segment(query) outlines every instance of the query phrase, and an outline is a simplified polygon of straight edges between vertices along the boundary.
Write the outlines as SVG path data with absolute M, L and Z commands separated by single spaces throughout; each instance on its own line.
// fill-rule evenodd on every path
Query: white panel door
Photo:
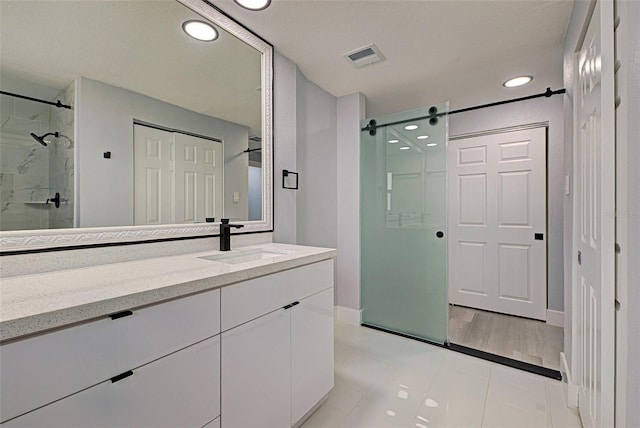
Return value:
M 449 279 L 449 299 L 451 303 L 546 321 L 546 296 L 547 292 L 546 259 L 546 128 L 536 128 L 454 140 L 450 141 L 447 150 L 449 193 L 448 227 Z
M 175 223 L 173 194 L 174 176 L 173 164 L 174 142 L 173 133 L 140 125 L 134 125 L 134 221 L 136 225 L 159 224 Z
M 291 309 L 291 423 L 292 427 L 298 421 L 334 387 L 333 318 L 333 287 L 301 300 L 299 304 Z
M 222 167 L 221 163 L 222 157 L 222 143 L 208 139 L 177 133 L 175 137 L 176 151 L 176 223 L 188 223 L 205 222 L 206 218 L 215 218 L 219 220 L 222 216 Z
M 613 5 L 611 1 L 598 1 L 592 17 L 579 55 L 578 80 L 575 95 L 577 128 L 574 141 L 576 146 L 574 171 L 576 176 L 574 245 L 576 250 L 577 263 L 575 267 L 575 300 L 578 349 L 578 362 L 579 392 L 579 410 L 584 427 L 608 427 L 614 425 L 614 359 L 615 339 L 614 252 L 615 222 L 612 213 L 615 208 L 614 124 L 613 29 Z

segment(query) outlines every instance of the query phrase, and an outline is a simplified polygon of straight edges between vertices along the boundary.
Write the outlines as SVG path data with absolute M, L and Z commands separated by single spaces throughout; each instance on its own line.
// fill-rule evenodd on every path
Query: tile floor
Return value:
M 303 428 L 326 427 L 361 427 L 365 428 L 400 427 L 424 428 L 441 427 L 582 427 L 577 412 L 566 407 L 561 382 L 524 372 L 427 344 L 366 328 L 336 321 L 335 333 L 335 386 L 326 402 L 304 423 Z
M 449 333 L 451 342 L 457 344 L 521 361 L 556 370 L 560 370 L 560 353 L 563 349 L 564 343 L 563 328 L 550 325 L 544 322 L 459 306 L 449 305 Z

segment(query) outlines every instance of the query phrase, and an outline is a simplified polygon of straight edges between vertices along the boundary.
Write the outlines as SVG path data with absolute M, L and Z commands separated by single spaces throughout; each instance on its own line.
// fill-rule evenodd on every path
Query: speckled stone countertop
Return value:
M 156 303 L 166 300 L 212 289 L 261 276 L 336 257 L 337 251 L 333 249 L 273 243 L 239 248 L 227 253 L 213 251 L 111 264 L 32 275 L 17 276 L 0 280 L 0 341 L 5 341 L 96 318 L 124 310 Z M 217 254 L 245 253 L 260 250 L 282 253 L 269 258 L 235 264 L 207 260 L 200 258 Z

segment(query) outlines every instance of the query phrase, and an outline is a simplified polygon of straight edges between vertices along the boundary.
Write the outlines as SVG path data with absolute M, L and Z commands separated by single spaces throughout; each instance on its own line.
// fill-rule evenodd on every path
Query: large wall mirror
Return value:
M 223 217 L 245 224 L 244 232 L 272 231 L 272 46 L 202 0 L 68 0 L 44 1 L 1 0 L 0 5 L 0 209 L 0 251 L 18 251 L 50 247 L 195 236 L 217 233 L 217 223 Z M 211 24 L 211 41 L 198 40 L 188 35 L 184 28 L 191 20 Z

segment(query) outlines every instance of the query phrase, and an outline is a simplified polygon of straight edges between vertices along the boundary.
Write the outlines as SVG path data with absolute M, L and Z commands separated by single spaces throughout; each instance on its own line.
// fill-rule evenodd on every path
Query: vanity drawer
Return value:
M 212 336 L 220 333 L 220 290 L 216 289 L 186 297 L 132 311 L 132 315 L 117 319 L 112 322 L 119 326 L 118 345 L 118 357 L 117 372 L 129 370 Z
M 106 380 L 118 374 L 147 363 L 214 335 L 220 333 L 220 290 L 206 292 L 155 305 L 123 312 L 91 322 L 2 345 L 0 349 L 0 371 L 2 375 L 0 417 L 1 422 Z
M 239 325 L 281 308 L 290 302 L 288 297 L 285 277 L 288 272 L 282 272 L 223 287 L 221 293 L 222 304 L 221 309 L 221 322 L 222 332 Z
M 221 326 L 224 331 L 254 319 L 291 303 L 332 287 L 334 282 L 333 265 L 333 259 L 296 268 L 224 287 L 221 294 L 222 303 Z
M 73 327 L 10 343 L 0 346 L 0 371 L 2 378 L 0 385 L 0 395 L 2 402 L 0 408 L 0 422 L 4 421 L 105 380 L 118 373 L 116 354 L 118 327 L 113 321 L 107 318 Z
M 298 301 L 302 299 L 334 286 L 334 260 L 330 259 L 287 271 L 286 282 L 288 301 Z
M 189 427 L 200 428 L 220 415 L 220 335 L 191 346 L 134 370 L 128 376 L 114 382 L 107 381 L 7 422 L 4 427 L 156 427 Z

